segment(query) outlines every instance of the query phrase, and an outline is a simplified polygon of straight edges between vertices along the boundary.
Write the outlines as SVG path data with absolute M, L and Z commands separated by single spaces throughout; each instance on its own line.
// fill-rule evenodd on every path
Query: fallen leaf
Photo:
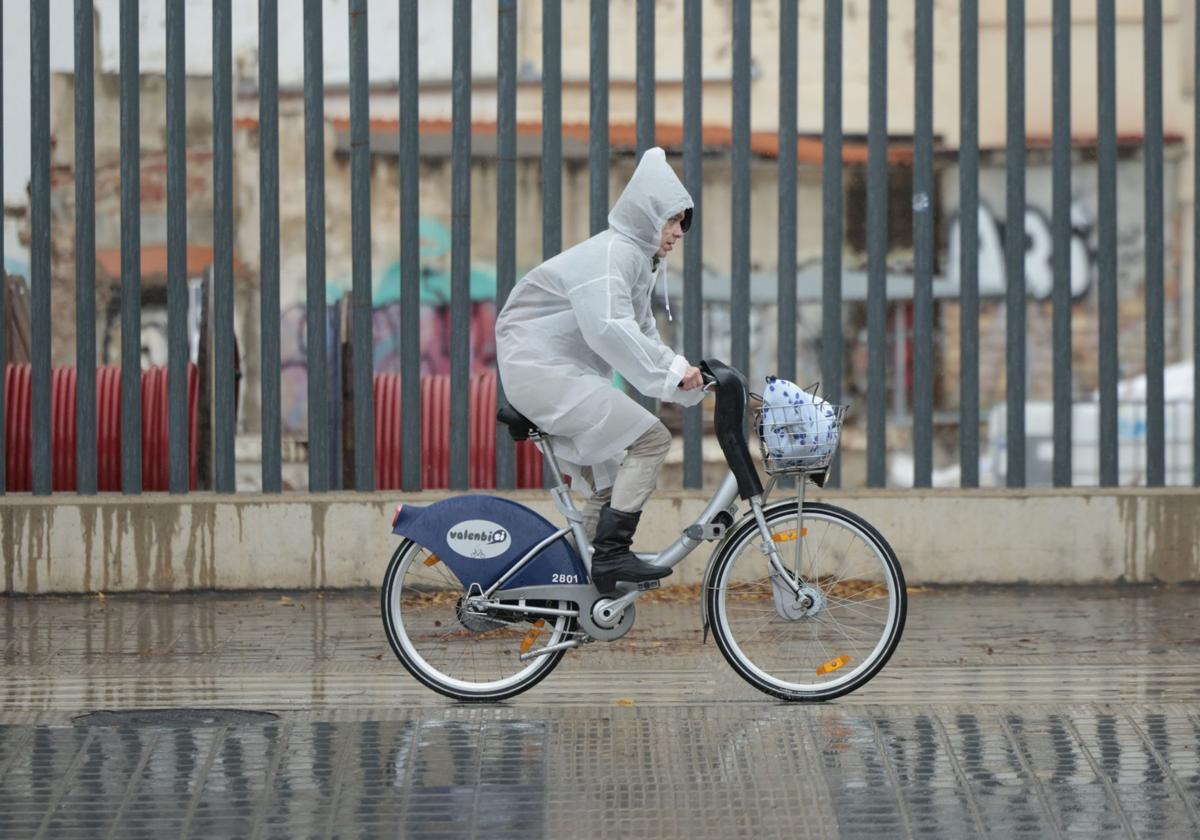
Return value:
M 620 698 L 615 701 L 615 705 L 625 707 L 631 707 L 635 705 L 635 701 L 633 699 L 625 698 Z

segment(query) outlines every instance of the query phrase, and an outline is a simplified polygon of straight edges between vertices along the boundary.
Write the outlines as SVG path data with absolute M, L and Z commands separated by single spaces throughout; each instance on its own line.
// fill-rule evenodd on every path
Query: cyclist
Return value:
M 510 404 L 548 435 L 575 487 L 590 494 L 584 509 L 584 527 L 593 541 L 592 578 L 601 593 L 612 594 L 618 581 L 658 580 L 671 571 L 643 562 L 630 551 L 633 537 L 670 445 L 671 435 L 659 419 L 613 385 L 614 370 L 646 396 L 692 406 L 703 398 L 701 371 L 662 342 L 651 309 L 651 295 L 665 269 L 665 258 L 691 225 L 693 201 L 669 164 L 661 147 L 647 150 L 608 217 L 609 228 L 532 269 L 515 287 L 496 322 L 498 367 L 505 394 Z M 669 292 L 663 290 L 669 316 Z

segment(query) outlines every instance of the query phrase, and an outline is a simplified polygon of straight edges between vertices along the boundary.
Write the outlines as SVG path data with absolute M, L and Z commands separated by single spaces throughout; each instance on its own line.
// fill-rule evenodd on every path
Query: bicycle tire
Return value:
M 890 580 L 889 597 L 894 594 L 896 604 L 889 603 L 889 616 L 884 633 L 865 667 L 856 668 L 851 679 L 830 681 L 830 688 L 797 689 L 772 676 L 753 663 L 742 650 L 729 623 L 724 601 L 731 567 L 758 535 L 758 525 L 752 517 L 738 525 L 721 547 L 704 583 L 707 613 L 718 647 L 728 663 L 742 678 L 761 691 L 782 700 L 802 702 L 822 702 L 846 695 L 863 686 L 887 664 L 902 638 L 907 612 L 907 596 L 903 572 L 894 551 L 880 533 L 868 522 L 850 511 L 824 503 L 809 502 L 804 504 L 803 517 L 835 522 L 863 538 L 864 543 L 871 547 Z M 775 504 L 763 511 L 768 526 L 790 517 L 796 518 L 796 501 Z
M 406 566 L 423 548 L 413 541 L 405 539 L 393 554 L 388 566 L 381 589 L 381 616 L 389 644 L 393 652 L 411 675 L 421 684 L 447 697 L 466 702 L 495 702 L 512 697 L 530 689 L 547 676 L 558 664 L 567 650 L 563 649 L 544 655 L 514 677 L 504 681 L 502 685 L 475 689 L 465 688 L 461 681 L 452 681 L 426 661 L 415 648 L 407 636 L 402 613 L 398 606 L 397 579 Z M 575 619 L 563 616 L 561 625 L 552 631 L 551 643 L 561 640 L 575 632 Z

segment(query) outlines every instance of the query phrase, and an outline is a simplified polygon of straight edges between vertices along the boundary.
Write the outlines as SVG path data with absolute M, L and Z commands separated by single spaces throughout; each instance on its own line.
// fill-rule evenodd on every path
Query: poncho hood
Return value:
M 685 232 L 689 225 L 693 201 L 670 165 L 666 161 L 665 153 L 660 147 L 652 147 L 645 152 L 629 182 L 608 215 L 609 228 L 634 240 L 650 258 L 659 249 L 662 227 L 671 216 L 682 211 L 689 211 L 683 225 Z

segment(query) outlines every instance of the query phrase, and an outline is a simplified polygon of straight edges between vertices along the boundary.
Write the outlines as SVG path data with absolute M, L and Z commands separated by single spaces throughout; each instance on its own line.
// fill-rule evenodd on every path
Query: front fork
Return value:
M 804 543 L 806 532 L 803 522 L 803 508 L 807 481 L 804 476 L 797 476 L 797 520 L 794 533 L 784 532 L 782 540 L 773 534 L 764 516 L 762 498 L 756 497 L 750 500 L 752 512 L 755 517 L 768 561 L 768 576 L 771 580 L 774 605 L 779 616 L 786 620 L 794 620 L 804 616 L 816 605 L 811 587 L 805 585 L 801 575 Z M 790 572 L 779 544 L 793 543 L 792 568 Z

